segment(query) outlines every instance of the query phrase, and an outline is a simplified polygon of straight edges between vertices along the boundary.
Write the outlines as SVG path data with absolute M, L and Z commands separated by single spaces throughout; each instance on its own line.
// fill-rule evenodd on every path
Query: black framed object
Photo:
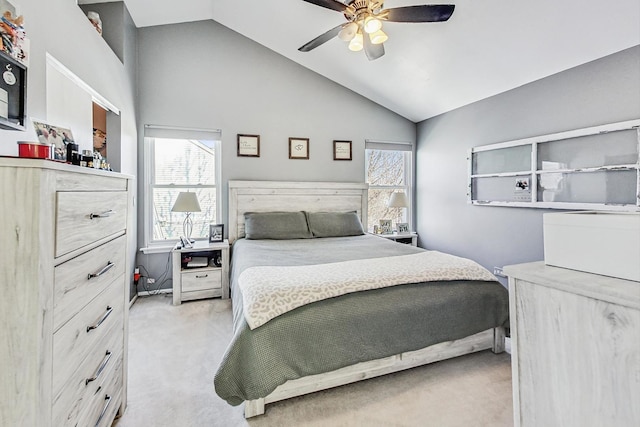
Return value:
M 237 134 L 237 157 L 260 157 L 260 135 Z
M 224 238 L 224 224 L 210 224 L 209 243 L 223 242 Z
M 25 130 L 26 112 L 27 74 L 27 70 L 25 66 L 2 51 L 0 51 L 0 129 L 21 130 Z
M 343 160 L 352 161 L 352 141 L 346 141 L 334 140 L 333 143 L 334 148 L 333 149 L 333 160 Z

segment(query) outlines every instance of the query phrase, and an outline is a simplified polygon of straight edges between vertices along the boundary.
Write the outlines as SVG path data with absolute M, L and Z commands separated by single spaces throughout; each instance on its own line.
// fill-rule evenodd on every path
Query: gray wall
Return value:
M 142 154 L 144 124 L 150 124 L 222 130 L 222 175 L 223 223 L 227 223 L 227 183 L 229 179 L 257 180 L 362 181 L 364 177 L 364 139 L 416 142 L 414 123 L 311 71 L 213 21 L 196 22 L 139 29 L 139 159 L 139 176 L 143 176 Z M 261 135 L 260 158 L 236 157 L 237 133 Z M 288 160 L 288 141 L 289 137 L 310 138 L 310 160 Z M 334 139 L 353 141 L 353 162 L 334 161 L 332 152 Z M 155 278 L 164 271 L 167 254 L 139 256 L 139 260 Z M 139 222 L 139 244 L 143 246 L 143 223 Z M 140 202 L 144 191 L 140 181 Z M 144 212 L 139 204 L 140 219 Z
M 506 92 L 419 123 L 417 127 L 417 169 L 416 173 L 417 215 L 417 229 L 421 246 L 472 258 L 488 268 L 543 259 L 542 210 L 536 209 L 476 206 L 469 205 L 466 200 L 467 180 L 467 152 L 471 147 L 609 123 L 640 118 L 640 46 L 632 48 Z

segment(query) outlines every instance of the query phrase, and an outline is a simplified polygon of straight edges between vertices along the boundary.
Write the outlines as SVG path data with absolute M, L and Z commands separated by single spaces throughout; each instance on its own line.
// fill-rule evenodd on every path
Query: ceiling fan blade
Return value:
M 415 6 L 410 6 L 387 9 L 382 12 L 380 18 L 392 22 L 438 22 L 447 21 L 453 13 L 455 5 L 419 5 Z
M 299 51 L 304 52 L 308 52 L 313 49 L 325 43 L 338 35 L 344 24 L 342 24 L 335 27 L 321 35 L 310 41 L 298 49 Z
M 379 58 L 385 54 L 385 50 L 384 49 L 383 44 L 373 44 L 370 39 L 368 34 L 365 34 L 363 38 L 364 45 L 364 49 L 367 57 L 370 61 L 372 61 Z
M 344 12 L 347 8 L 348 7 L 344 4 L 335 0 L 302 0 L 310 3 L 315 4 L 315 5 L 334 10 L 341 12 Z

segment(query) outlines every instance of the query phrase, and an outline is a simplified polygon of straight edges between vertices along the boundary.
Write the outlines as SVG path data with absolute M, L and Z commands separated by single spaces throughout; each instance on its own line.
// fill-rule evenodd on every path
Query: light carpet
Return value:
M 510 357 L 507 353 L 496 355 L 489 351 L 485 351 L 267 405 L 265 415 L 246 420 L 243 415 L 243 406 L 232 407 L 216 395 L 213 386 L 213 377 L 232 334 L 231 300 L 211 299 L 184 303 L 173 307 L 170 294 L 138 298 L 130 312 L 128 405 L 124 415 L 113 424 L 118 427 L 273 426 L 361 426 L 492 427 L 513 426 Z

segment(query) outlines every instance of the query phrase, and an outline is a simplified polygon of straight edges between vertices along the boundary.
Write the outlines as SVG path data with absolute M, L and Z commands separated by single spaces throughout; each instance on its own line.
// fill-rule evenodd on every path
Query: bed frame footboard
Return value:
M 505 330 L 502 326 L 484 331 L 462 339 L 440 343 L 423 349 L 371 361 L 360 363 L 323 374 L 312 375 L 289 381 L 276 388 L 273 392 L 264 398 L 249 401 L 245 401 L 245 419 L 264 414 L 266 404 L 271 403 L 306 394 L 363 380 L 403 370 L 484 350 L 490 349 L 496 354 L 504 351 L 505 347 L 504 341 Z

